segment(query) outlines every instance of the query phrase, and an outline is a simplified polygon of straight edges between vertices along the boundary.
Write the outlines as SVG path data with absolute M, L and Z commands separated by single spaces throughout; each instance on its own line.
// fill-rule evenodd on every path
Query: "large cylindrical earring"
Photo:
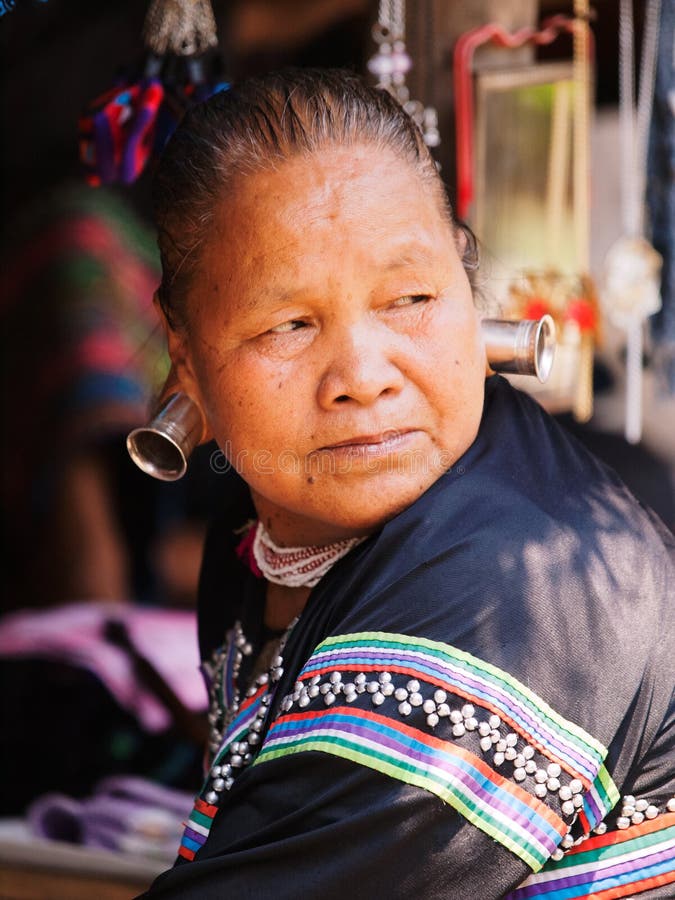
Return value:
M 547 381 L 550 375 L 554 358 L 556 342 L 555 323 L 549 314 L 538 320 L 519 320 L 483 319 L 481 323 L 488 364 L 494 372 L 498 372 L 525 375 L 534 375 L 543 383 Z
M 146 473 L 160 480 L 173 481 L 180 479 L 186 473 L 188 460 L 195 447 L 203 441 L 205 428 L 201 411 L 188 395 L 179 390 L 175 374 L 172 369 L 160 394 L 157 411 L 147 425 L 135 429 L 127 436 L 127 449 L 133 461 Z

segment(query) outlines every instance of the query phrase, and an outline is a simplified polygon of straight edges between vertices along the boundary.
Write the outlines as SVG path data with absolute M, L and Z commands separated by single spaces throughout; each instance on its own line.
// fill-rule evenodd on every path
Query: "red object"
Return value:
M 255 538 L 258 525 L 256 520 L 248 529 L 235 550 L 236 554 L 257 578 L 262 578 L 263 576 L 256 562 L 253 552 L 253 545 Z
M 523 318 L 528 319 L 537 320 L 541 319 L 544 315 L 550 314 L 550 308 L 548 303 L 543 298 L 535 297 L 528 301 L 523 311 Z
M 597 315 L 594 307 L 591 302 L 584 298 L 575 298 L 569 302 L 565 315 L 566 321 L 575 321 L 581 332 L 586 333 L 595 331 L 597 324 Z

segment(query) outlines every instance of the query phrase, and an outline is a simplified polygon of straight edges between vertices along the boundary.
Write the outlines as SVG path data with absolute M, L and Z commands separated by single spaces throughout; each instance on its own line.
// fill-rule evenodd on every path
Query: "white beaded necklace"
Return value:
M 269 582 L 290 587 L 314 587 L 336 562 L 343 557 L 354 547 L 363 541 L 363 537 L 351 538 L 325 545 L 298 547 L 280 547 L 275 543 L 262 523 L 258 521 L 252 546 L 253 557 L 261 573 Z

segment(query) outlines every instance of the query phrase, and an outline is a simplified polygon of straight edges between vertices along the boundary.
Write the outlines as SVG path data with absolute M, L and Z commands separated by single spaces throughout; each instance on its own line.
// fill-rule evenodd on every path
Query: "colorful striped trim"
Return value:
M 404 635 L 375 632 L 364 632 L 328 638 L 317 647 L 299 677 L 303 679 L 335 669 L 372 670 L 387 670 L 423 680 L 455 693 L 498 714 L 530 743 L 572 775 L 582 781 L 587 788 L 595 781 L 607 751 L 598 741 L 574 723 L 565 719 L 528 688 L 504 671 L 465 652 L 443 643 Z M 620 798 L 607 775 L 599 787 L 599 793 L 604 787 L 611 793 L 609 810 Z
M 314 750 L 345 758 L 431 792 L 453 807 L 467 819 L 526 862 L 534 871 L 538 871 L 550 856 L 567 830 L 566 824 L 541 801 L 498 773 L 476 756 L 456 745 L 376 713 L 355 708 L 335 707 L 328 710 L 286 715 L 274 722 L 254 765 L 290 754 Z
M 561 861 L 548 863 L 539 873 L 531 875 L 521 886 L 507 896 L 506 900 L 572 900 L 576 898 L 591 898 L 595 900 L 613 900 L 634 895 L 669 884 L 675 884 L 675 813 L 663 815 L 627 829 L 614 831 L 590 839 L 568 853 Z
M 178 851 L 178 855 L 187 860 L 192 861 L 196 853 L 205 842 L 207 838 L 218 807 L 208 804 L 200 798 L 197 798 L 192 812 L 186 824 L 185 830 Z
M 187 860 L 192 861 L 196 853 L 205 842 L 210 832 L 211 826 L 218 807 L 206 802 L 202 795 L 206 791 L 209 780 L 208 775 L 202 793 L 197 798 L 192 812 L 186 824 L 177 854 Z M 255 694 L 243 702 L 238 714 L 228 727 L 224 736 L 223 742 L 214 759 L 212 765 L 219 764 L 227 755 L 230 745 L 235 741 L 241 740 L 247 732 L 256 716 L 260 706 L 262 697 L 267 692 L 267 685 L 262 685 Z

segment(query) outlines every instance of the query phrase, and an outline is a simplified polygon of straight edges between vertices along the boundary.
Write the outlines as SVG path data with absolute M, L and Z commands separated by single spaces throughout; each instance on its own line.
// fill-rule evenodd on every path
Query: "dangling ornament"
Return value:
M 85 170 L 88 183 L 93 186 L 118 182 L 129 184 L 137 179 L 153 156 L 157 156 L 189 106 L 228 86 L 227 82 L 206 72 L 205 54 L 217 45 L 215 20 L 209 0 L 153 0 L 146 17 L 143 34 L 148 52 L 139 79 L 124 78 L 113 88 L 92 102 L 79 122 L 79 154 Z
M 626 392 L 625 437 L 630 443 L 639 443 L 642 432 L 642 366 L 643 326 L 646 319 L 661 308 L 660 277 L 662 258 L 644 236 L 644 196 L 647 144 L 655 77 L 660 8 L 660 0 L 647 0 L 640 77 L 640 89 L 636 113 L 634 106 L 634 57 L 632 0 L 621 0 L 619 26 L 620 112 L 621 146 L 621 205 L 624 235 L 610 248 L 605 260 L 603 300 L 607 314 L 612 322 L 626 332 Z
M 440 143 L 440 134 L 438 128 L 438 114 L 433 106 L 426 107 L 419 101 L 410 99 L 410 93 L 406 83 L 406 76 L 413 64 L 405 43 L 405 0 L 379 0 L 378 19 L 372 30 L 373 39 L 378 47 L 377 53 L 367 63 L 368 70 L 377 78 L 377 86 L 390 92 L 401 104 L 421 130 L 425 144 L 429 147 L 437 147 Z
M 201 55 L 209 49 L 217 46 L 216 24 L 212 8 L 209 0 L 153 0 L 146 16 L 143 32 L 145 43 L 149 50 L 159 56 L 171 53 L 177 56 L 194 56 Z

